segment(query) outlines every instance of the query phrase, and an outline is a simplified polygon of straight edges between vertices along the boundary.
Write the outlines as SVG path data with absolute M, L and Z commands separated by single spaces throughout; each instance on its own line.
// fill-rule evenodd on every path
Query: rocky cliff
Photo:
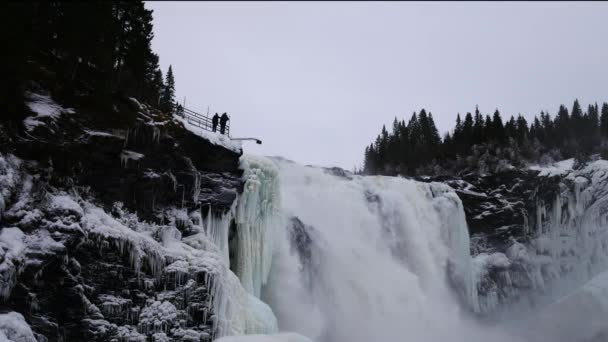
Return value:
M 23 317 L 2 322 L 29 322 L 32 331 L 20 331 L 14 327 L 4 328 L 22 341 L 200 341 L 209 340 L 222 329 L 214 314 L 219 307 L 218 279 L 228 273 L 219 251 L 204 233 L 220 225 L 227 229 L 232 223 L 233 205 L 243 186 L 239 146 L 211 142 L 184 128 L 184 124 L 133 99 L 117 95 L 107 100 L 103 106 L 82 101 L 69 108 L 54 102 L 50 95 L 39 91 L 27 93 L 26 110 L 20 122 L 2 121 L 0 130 L 0 311 Z

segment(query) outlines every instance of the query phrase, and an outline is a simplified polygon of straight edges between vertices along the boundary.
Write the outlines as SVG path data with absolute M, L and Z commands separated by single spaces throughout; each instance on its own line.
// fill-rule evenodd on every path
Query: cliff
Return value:
M 221 226 L 227 232 L 233 221 L 234 204 L 244 185 L 240 147 L 203 138 L 186 128 L 184 124 L 131 98 L 115 95 L 105 100 L 103 105 L 83 99 L 70 104 L 73 108 L 57 103 L 42 89 L 26 93 L 25 111 L 18 121 L 1 121 L 0 133 L 0 310 L 24 315 L 2 323 L 28 321 L 32 331 L 20 332 L 19 341 L 33 341 L 34 336 L 40 341 L 142 341 L 152 338 L 156 341 L 208 341 L 223 328 L 215 315 L 220 300 L 220 280 L 228 271 L 221 253 L 207 237 L 207 232 Z M 2 331 L 18 331 L 13 325 Z

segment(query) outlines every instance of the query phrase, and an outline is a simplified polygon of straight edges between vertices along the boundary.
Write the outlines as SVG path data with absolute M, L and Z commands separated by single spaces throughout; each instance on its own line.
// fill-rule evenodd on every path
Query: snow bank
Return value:
M 192 124 L 187 120 L 178 116 L 175 116 L 174 119 L 184 124 L 186 129 L 199 136 L 207 140 L 215 145 L 221 146 L 225 148 L 238 153 L 242 153 L 242 145 L 240 141 L 233 141 L 227 136 L 221 134 L 217 132 L 211 132 L 203 129 L 197 126 Z
M 31 329 L 21 314 L 16 312 L 8 312 L 10 313 L 0 314 L 0 341 L 19 342 L 37 342 Z

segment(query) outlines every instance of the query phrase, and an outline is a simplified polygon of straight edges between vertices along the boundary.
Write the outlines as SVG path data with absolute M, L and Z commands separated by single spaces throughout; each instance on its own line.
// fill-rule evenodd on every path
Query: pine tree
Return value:
M 507 139 L 512 138 L 516 139 L 517 131 L 515 118 L 512 115 L 509 120 L 504 126 L 505 135 Z
M 22 67 L 37 65 L 49 70 L 56 75 L 48 90 L 56 97 L 68 103 L 77 97 L 88 96 L 92 101 L 104 100 L 104 96 L 117 92 L 154 104 L 158 104 L 157 84 L 158 56 L 152 52 L 151 43 L 153 36 L 152 11 L 146 9 L 143 1 L 119 2 L 68 2 L 50 1 L 48 2 L 26 3 L 11 7 L 4 13 L 9 18 L 15 18 L 20 25 L 10 25 L 19 37 L 15 44 L 9 43 L 6 47 L 16 59 L 16 63 L 7 63 L 22 71 Z M 12 20 L 2 20 L 10 24 Z
M 599 111 L 597 103 L 594 105 L 589 105 L 586 115 L 585 126 L 585 130 L 586 134 L 584 136 L 588 138 L 586 149 L 590 149 L 594 146 L 599 144 L 600 140 L 600 128 L 599 126 L 600 122 L 599 115 Z
M 441 143 L 441 139 L 433 118 L 432 113 L 429 112 L 428 119 L 429 140 L 430 144 L 434 148 L 435 148 Z
M 573 107 L 571 112 L 570 121 L 571 126 L 569 126 L 572 137 L 577 137 L 584 133 L 585 124 L 581 107 L 577 98 L 574 102 Z
M 561 104 L 559 109 L 554 122 L 555 133 L 558 138 L 559 136 L 559 141 L 556 141 L 557 146 L 564 146 L 564 141 L 568 139 L 570 135 L 570 119 L 567 108 Z
M 608 103 L 603 103 L 600 112 L 598 104 L 590 105 L 584 114 L 576 100 L 570 116 L 565 106 L 561 105 L 554 121 L 549 113 L 541 111 L 540 116 L 536 116 L 530 125 L 522 115 L 512 116 L 504 125 L 499 110 L 495 111 L 493 116 L 486 115 L 484 119 L 477 107 L 474 115 L 467 113 L 463 121 L 458 113 L 453 133 L 447 132 L 441 140 L 432 115 L 422 108 L 418 115 L 415 111 L 407 123 L 403 120 L 394 119 L 392 131 L 388 132 L 384 126 L 375 143 L 365 148 L 364 169 L 366 173 L 379 174 L 417 174 L 429 172 L 443 172 L 438 170 L 450 170 L 454 172 L 477 170 L 487 170 L 486 166 L 480 169 L 479 165 L 484 164 L 492 169 L 497 160 L 507 158 L 514 166 L 521 166 L 524 161 L 537 162 L 542 155 L 556 150 L 563 157 L 568 158 L 573 156 L 582 161 L 592 153 L 602 152 L 600 141 L 608 137 Z
M 523 145 L 527 143 L 528 139 L 529 130 L 527 121 L 520 113 L 516 121 L 516 134 L 515 136 L 517 140 L 520 145 Z
M 168 113 L 173 113 L 173 109 L 175 102 L 175 83 L 172 68 L 172 66 L 170 65 L 167 72 L 166 77 L 164 84 L 164 88 L 162 93 L 161 100 L 160 109 Z
M 466 149 L 470 148 L 473 145 L 474 141 L 473 137 L 474 139 L 473 129 L 474 123 L 473 118 L 470 112 L 466 113 L 463 125 L 463 136 L 464 148 Z
M 601 135 L 605 138 L 608 138 L 608 103 L 603 103 L 601 111 L 600 126 Z
M 162 71 L 158 68 L 155 72 L 151 82 L 151 103 L 156 106 L 160 105 L 163 92 L 165 86 L 164 84 Z
M 497 108 L 493 115 L 492 124 L 493 132 L 493 136 L 496 141 L 500 143 L 504 143 L 506 140 L 506 136 L 504 126 L 499 112 Z
M 484 132 L 484 122 L 483 117 L 478 108 L 478 106 L 476 106 L 475 113 L 473 131 L 474 136 L 473 139 L 474 144 L 477 144 L 481 143 L 485 141 Z

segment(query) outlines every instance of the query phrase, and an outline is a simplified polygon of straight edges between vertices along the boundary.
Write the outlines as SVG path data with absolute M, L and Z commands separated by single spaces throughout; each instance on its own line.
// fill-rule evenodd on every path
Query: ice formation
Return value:
M 277 226 L 279 219 L 280 202 L 278 180 L 278 170 L 272 162 L 265 158 L 248 156 L 242 159 L 243 164 L 245 183 L 242 195 L 238 199 L 238 206 L 236 211 L 237 237 L 237 256 L 235 262 L 236 273 L 247 292 L 259 298 L 261 293 L 261 289 L 268 277 L 272 259 L 272 254 Z
M 127 167 L 128 165 L 129 160 L 132 160 L 137 161 L 143 158 L 144 156 L 145 155 L 136 152 L 127 150 L 123 150 L 121 153 L 121 164 L 123 167 Z
M 479 312 L 488 314 L 495 312 L 501 317 L 517 316 L 526 317 L 530 312 L 539 310 L 575 289 L 608 268 L 608 161 L 600 160 L 592 162 L 580 170 L 572 170 L 571 160 L 566 160 L 544 169 L 540 170 L 539 178 L 560 176 L 553 195 L 538 194 L 536 198 L 535 213 L 531 219 L 531 225 L 528 229 L 529 239 L 513 240 L 504 253 L 496 253 L 490 257 L 483 253 L 474 258 L 479 279 L 483 278 L 491 268 L 500 282 L 485 289 L 485 295 L 478 298 Z

